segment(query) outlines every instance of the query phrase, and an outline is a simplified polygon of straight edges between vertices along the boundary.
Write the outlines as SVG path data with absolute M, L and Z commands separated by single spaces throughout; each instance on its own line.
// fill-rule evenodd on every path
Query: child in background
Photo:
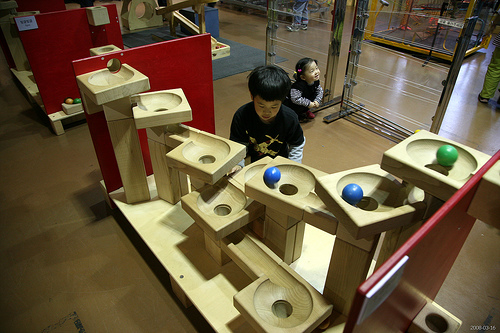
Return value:
M 266 156 L 275 157 L 279 155 L 301 163 L 303 154 L 303 148 L 305 144 L 305 138 L 297 117 L 294 111 L 282 104 L 290 90 L 291 82 L 287 74 L 282 68 L 272 65 L 256 67 L 248 76 L 248 87 L 252 101 L 240 107 L 233 116 L 230 132 L 230 139 L 247 146 L 247 155 L 254 162 Z M 244 166 L 244 159 L 231 172 L 231 174 Z
M 292 85 L 290 93 L 284 104 L 294 110 L 297 114 L 300 120 L 311 119 L 315 118 L 315 116 L 310 109 L 319 107 L 321 101 L 323 97 L 323 89 L 320 83 L 320 71 L 318 67 L 317 60 L 310 58 L 302 58 L 296 63 L 294 77 L 296 80 Z

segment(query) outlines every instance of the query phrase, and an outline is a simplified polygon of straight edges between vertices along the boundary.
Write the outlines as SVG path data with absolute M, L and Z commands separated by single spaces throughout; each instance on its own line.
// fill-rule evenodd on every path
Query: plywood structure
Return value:
M 147 76 L 150 82 L 150 92 L 171 89 L 182 88 L 192 110 L 193 120 L 186 124 L 211 133 L 215 132 L 213 103 L 208 101 L 213 101 L 213 86 L 211 66 L 210 47 L 210 35 L 199 35 L 175 40 L 157 43 L 143 47 L 139 47 L 74 61 L 73 66 L 74 72 L 77 76 L 105 68 L 108 61 L 117 57 L 121 63 L 125 63 Z M 106 190 L 110 192 L 119 189 L 123 185 L 120 179 L 104 114 L 97 109 L 90 115 L 86 109 L 87 121 L 106 186 Z M 138 130 L 146 171 L 149 176 L 152 172 L 151 159 L 145 130 Z M 162 58 L 158 58 L 159 53 L 166 56 Z M 158 71 L 160 65 L 164 70 Z M 200 66 L 192 66 L 193 62 Z M 191 80 L 194 76 L 198 80 Z

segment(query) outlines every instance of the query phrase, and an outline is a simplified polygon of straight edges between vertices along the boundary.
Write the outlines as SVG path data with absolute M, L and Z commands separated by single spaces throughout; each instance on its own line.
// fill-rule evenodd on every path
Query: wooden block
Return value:
M 435 332 L 450 333 L 454 333 L 458 332 L 462 324 L 461 320 L 447 311 L 436 303 L 430 300 L 426 304 L 413 320 L 406 333 L 431 333 Z M 482 327 L 480 324 L 478 327 Z
M 366 279 L 371 263 L 375 249 L 368 252 L 344 241 L 338 238 L 335 241 L 331 259 L 328 271 L 323 294 L 333 305 L 333 310 L 346 315 L 348 315 L 357 287 Z
M 148 200 L 150 199 L 149 190 L 146 178 L 145 168 L 138 136 L 134 121 L 130 119 L 119 120 L 108 122 L 108 127 L 113 147 L 125 193 L 127 202 L 132 203 Z
M 234 296 L 234 305 L 251 325 L 259 332 L 311 332 L 327 318 L 332 313 L 332 307 L 312 286 L 285 264 L 281 263 L 277 268 L 268 275 L 264 275 L 242 290 Z
M 125 96 L 125 97 L 102 104 L 106 120 L 108 122 L 117 120 L 133 118 L 131 101 L 130 96 Z
M 212 48 L 212 60 L 219 59 L 225 57 L 230 56 L 230 46 L 226 44 L 219 42 L 217 42 L 216 46 Z
M 158 193 L 158 197 L 172 204 L 176 204 L 181 198 L 179 172 L 176 170 L 169 167 L 166 160 L 166 154 L 170 149 L 164 144 L 159 143 L 152 140 L 148 140 L 149 147 L 154 176 Z
M 355 239 L 370 237 L 403 225 L 421 220 L 426 208 L 425 203 L 421 201 L 409 202 L 407 188 L 396 180 L 393 176 L 382 170 L 379 165 L 375 164 L 317 178 L 316 192 L 326 206 L 347 229 Z M 363 189 L 363 199 L 355 206 L 348 203 L 342 198 L 342 192 L 345 186 L 353 182 Z
M 64 112 L 68 115 L 73 114 L 80 112 L 83 112 L 83 103 L 73 104 L 62 103 L 62 108 Z
M 84 106 L 85 112 L 90 115 L 90 114 L 94 114 L 100 112 L 104 110 L 102 105 L 98 105 L 82 91 L 81 91 L 82 103 Z
M 137 129 L 164 126 L 170 124 L 177 124 L 183 122 L 187 122 L 192 120 L 192 112 L 188 101 L 182 89 L 178 88 L 179 89 L 174 89 L 158 91 L 148 93 L 144 93 L 132 96 L 132 102 L 137 104 L 137 106 L 133 107 L 133 116 L 135 120 Z
M 208 235 L 217 241 L 237 230 L 243 226 L 264 215 L 265 206 L 253 200 L 246 197 L 244 193 L 232 184 L 228 182 L 226 178 L 222 178 L 215 185 L 207 185 L 199 190 L 196 190 L 181 198 L 181 203 L 183 208 Z
M 205 132 L 200 132 L 192 139 L 187 140 L 167 154 L 168 164 L 193 177 L 210 184 L 214 184 L 225 175 L 239 162 L 243 159 L 246 153 L 246 147 L 233 141 Z
M 93 7 L 88 7 L 86 8 L 86 12 L 89 24 L 93 26 L 98 26 L 105 25 L 110 23 L 110 21 L 108 13 L 107 8 L 103 6 L 95 6 Z
M 467 180 L 479 170 L 490 157 L 490 156 L 466 146 L 427 131 L 421 130 L 384 152 L 381 164 L 382 169 L 418 187 L 436 197 L 444 201 L 448 200 Z M 452 167 L 444 167 L 438 164 L 436 156 L 437 150 L 443 145 L 451 145 L 457 149 L 458 153 L 458 158 Z
M 316 175 L 324 175 L 324 173 L 304 165 L 279 156 L 277 156 L 245 183 L 245 193 L 250 197 L 260 202 L 265 202 L 266 206 L 276 210 L 286 212 L 287 215 L 298 220 L 302 220 L 306 203 L 311 200 L 307 199 L 308 196 L 316 196 L 314 189 L 316 181 Z M 273 165 L 281 171 L 281 178 L 276 184 L 269 186 L 265 183 L 263 177 L 265 170 Z
M 170 147 L 175 148 L 190 139 L 193 140 L 196 138 L 201 131 L 192 127 L 181 124 L 173 124 L 165 126 L 165 143 Z
M 282 228 L 287 229 L 291 228 L 293 226 L 299 222 L 301 221 L 289 216 L 282 212 L 274 209 L 270 207 L 266 207 L 266 215 L 275 222 L 279 224 Z
M 90 55 L 93 56 L 110 53 L 113 52 L 122 50 L 122 49 L 112 44 L 108 44 L 110 45 L 106 45 L 93 48 L 90 49 Z
M 295 245 L 297 241 L 297 229 L 295 225 L 290 228 L 286 229 L 282 227 L 277 223 L 271 219 L 266 215 L 265 224 L 266 229 L 265 232 L 266 236 L 263 242 L 286 263 L 291 264 L 294 260 L 295 249 Z
M 205 248 L 207 251 L 211 256 L 218 264 L 220 266 L 222 266 L 231 261 L 231 259 L 221 248 L 221 242 L 220 240 L 216 241 L 214 240 L 209 236 L 206 233 L 204 234 Z
M 191 301 L 179 285 L 172 276 L 170 276 L 170 280 L 172 289 L 174 293 L 182 304 L 183 304 L 185 308 L 188 308 L 193 305 Z
M 266 234 L 265 233 L 265 219 L 263 218 L 259 218 L 254 220 L 249 224 L 251 229 L 260 239 L 264 239 Z
M 304 240 L 305 226 L 305 221 L 301 221 L 296 224 L 295 242 L 294 244 L 292 262 L 293 262 L 298 259 L 299 259 L 302 253 L 302 249 Z
M 380 251 L 376 259 L 376 263 L 375 270 L 379 267 L 398 249 L 423 225 L 423 221 L 413 223 L 405 226 L 388 231 L 385 233 L 380 249 Z
M 500 230 L 500 205 L 498 204 L 500 201 L 500 162 L 497 161 L 484 175 L 480 181 L 476 192 L 468 209 L 467 213 L 472 216 Z
M 266 246 L 255 237 L 255 235 L 238 230 L 224 238 L 221 242 L 221 247 L 236 264 L 253 280 L 255 280 L 269 272 L 273 271 L 282 260 Z
M 126 64 L 122 64 L 116 59 L 109 67 L 77 76 L 77 83 L 80 90 L 92 100 L 95 104 L 99 105 L 149 90 L 150 86 L 148 77 Z M 103 68 L 107 65 L 103 63 Z M 114 66 L 118 67 L 115 70 Z

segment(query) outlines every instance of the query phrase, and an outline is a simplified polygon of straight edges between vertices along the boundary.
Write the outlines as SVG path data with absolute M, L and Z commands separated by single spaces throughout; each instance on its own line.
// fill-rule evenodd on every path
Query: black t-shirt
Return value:
M 295 112 L 286 106 L 282 105 L 276 116 L 275 120 L 270 124 L 266 124 L 261 121 L 255 110 L 253 101 L 244 105 L 237 110 L 233 117 L 230 134 L 230 139 L 247 146 L 247 153 L 251 158 L 252 163 L 266 156 L 275 157 L 278 155 L 288 158 L 289 145 L 301 145 L 304 141 L 304 135 Z

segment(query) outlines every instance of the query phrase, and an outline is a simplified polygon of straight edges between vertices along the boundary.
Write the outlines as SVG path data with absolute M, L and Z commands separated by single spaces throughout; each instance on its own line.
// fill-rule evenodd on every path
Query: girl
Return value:
M 321 101 L 323 97 L 323 89 L 320 84 L 320 71 L 317 64 L 317 60 L 310 58 L 302 58 L 296 63 L 294 77 L 296 81 L 292 85 L 291 90 L 289 95 L 285 101 L 285 105 L 293 109 L 297 114 L 300 120 L 311 119 L 315 118 L 315 116 L 310 109 L 319 107 Z

